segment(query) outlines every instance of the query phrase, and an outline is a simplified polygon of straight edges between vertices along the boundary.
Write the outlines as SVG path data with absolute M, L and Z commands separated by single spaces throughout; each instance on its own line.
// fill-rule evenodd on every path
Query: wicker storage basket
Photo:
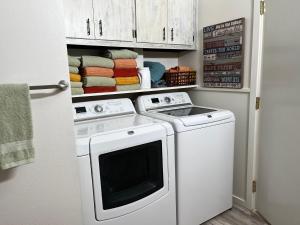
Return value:
M 164 77 L 165 80 L 168 87 L 177 86 L 191 85 L 195 85 L 196 83 L 196 71 L 192 71 L 188 72 L 165 72 Z

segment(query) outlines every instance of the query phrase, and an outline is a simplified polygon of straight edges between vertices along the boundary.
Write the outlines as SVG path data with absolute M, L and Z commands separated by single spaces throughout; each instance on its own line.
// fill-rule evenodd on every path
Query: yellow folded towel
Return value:
M 80 82 L 81 80 L 81 76 L 78 74 L 70 73 L 70 80 L 73 82 Z
M 139 84 L 140 82 L 138 76 L 134 76 L 132 77 L 118 77 L 114 78 L 116 79 L 116 84 L 119 85 L 126 85 L 135 84 Z

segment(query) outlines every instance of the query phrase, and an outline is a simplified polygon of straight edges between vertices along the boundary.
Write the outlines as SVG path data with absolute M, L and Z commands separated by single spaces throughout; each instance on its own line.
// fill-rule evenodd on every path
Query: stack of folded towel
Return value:
M 79 73 L 80 61 L 77 57 L 69 56 L 68 55 L 69 69 L 71 84 L 71 91 L 72 95 L 79 95 L 84 93 L 82 86 L 81 77 Z
M 140 81 L 138 75 L 137 64 L 136 59 L 138 55 L 136 52 L 125 49 L 121 50 L 108 50 L 106 54 L 106 56 L 114 61 L 114 75 L 116 82 L 116 87 L 117 91 L 121 91 L 136 90 L 140 89 Z
M 84 92 L 85 93 L 90 93 L 111 92 L 116 91 L 116 81 L 113 77 L 114 73 L 113 68 L 114 68 L 114 64 L 113 60 L 106 58 L 95 56 L 82 56 L 82 69 L 81 73 L 83 77 L 82 82 L 83 80 Z

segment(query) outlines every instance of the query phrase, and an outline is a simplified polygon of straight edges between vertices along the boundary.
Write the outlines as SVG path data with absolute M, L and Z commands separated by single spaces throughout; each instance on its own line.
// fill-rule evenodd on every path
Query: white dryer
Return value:
M 158 94 L 141 96 L 137 99 L 136 106 L 139 113 L 155 118 L 170 122 L 175 130 L 177 195 L 177 203 L 178 225 L 198 225 L 231 208 L 232 204 L 233 170 L 235 118 L 232 112 L 225 110 L 211 108 L 207 108 L 193 105 L 187 93 L 181 92 L 172 93 Z
M 142 225 L 176 225 L 176 203 L 175 180 L 174 132 L 170 124 L 150 118 L 136 114 L 133 104 L 129 99 L 115 99 L 77 103 L 73 104 L 76 140 L 76 150 L 80 171 L 82 206 L 85 225 Z

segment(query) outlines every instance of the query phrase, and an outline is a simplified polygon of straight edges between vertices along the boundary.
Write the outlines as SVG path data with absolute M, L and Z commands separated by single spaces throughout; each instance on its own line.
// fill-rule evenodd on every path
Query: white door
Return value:
M 95 37 L 94 34 L 93 11 L 93 4 L 92 0 L 63 0 L 64 9 L 65 25 L 65 33 L 66 37 L 73 38 L 79 38 L 92 39 Z
M 35 152 L 35 158 L 33 163 L 22 166 L 6 171 L 0 171 L 0 225 L 24 225 L 43 224 L 60 225 L 64 224 L 81 225 L 81 207 L 79 181 L 77 162 L 75 155 L 75 148 L 70 89 L 60 93 L 53 90 L 42 90 L 38 91 L 31 91 L 31 100 L 33 124 L 33 132 Z M 12 0 L 1 2 L 0 25 L 1 29 L 0 44 L 0 60 L 1 64 L 0 83 L 27 83 L 31 85 L 40 85 L 55 84 L 60 80 L 68 80 L 67 52 L 65 43 L 62 2 L 57 0 L 53 1 L 28 0 L 24 1 Z
M 167 23 L 168 15 L 168 0 L 136 0 L 136 15 L 137 37 L 137 42 L 154 43 L 167 43 L 167 37 L 168 21 Z
M 168 40 L 169 44 L 189 45 L 193 45 L 194 25 L 194 0 L 168 0 Z
M 93 0 L 94 14 L 95 33 L 96 39 L 110 40 L 123 41 L 133 41 L 133 30 L 134 18 L 133 16 L 134 4 L 133 0 L 121 0 L 123 1 L 117 0 Z
M 299 9 L 300 5 L 300 1 L 293 1 L 293 4 L 286 4 L 286 1 L 277 0 L 267 1 L 267 10 L 265 14 L 265 26 L 262 76 L 261 97 L 261 106 L 258 163 L 258 173 L 256 206 L 259 212 L 273 225 L 300 225 L 300 175 L 299 177 L 300 166 L 299 162 L 300 156 L 299 143 L 300 145 L 300 133 L 299 135 L 300 122 L 299 118 L 300 112 L 300 99 L 299 95 L 300 87 L 300 75 L 299 77 L 300 65 L 299 61 L 300 47 L 299 43 L 300 37 L 299 22 L 300 18 Z

